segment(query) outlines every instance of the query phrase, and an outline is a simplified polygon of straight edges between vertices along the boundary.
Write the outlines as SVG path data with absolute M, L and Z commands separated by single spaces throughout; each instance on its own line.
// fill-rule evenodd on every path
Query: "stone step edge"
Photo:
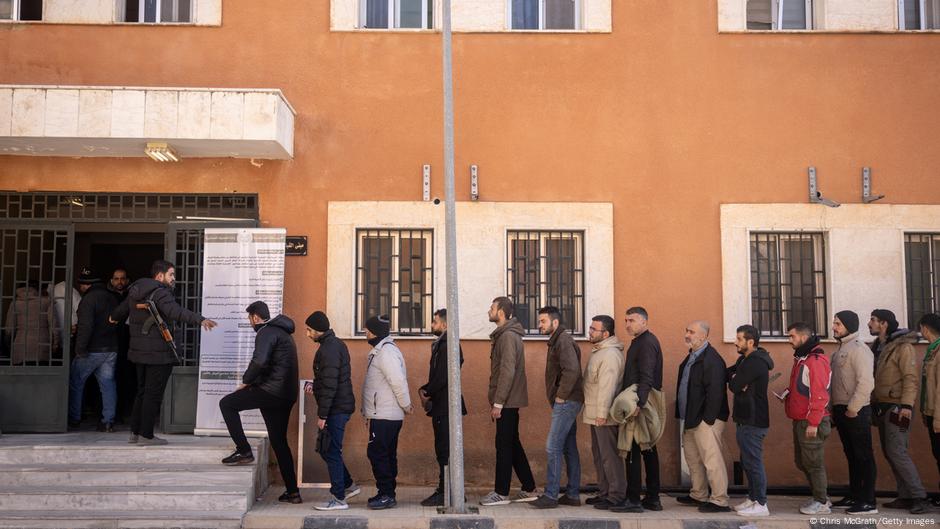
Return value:
M 189 473 L 196 472 L 201 473 L 210 472 L 249 473 L 257 469 L 255 464 L 245 465 L 227 466 L 220 463 L 189 464 L 131 463 L 74 463 L 70 464 L 62 463 L 28 463 L 10 464 L 0 463 L 0 473 L 11 472 L 144 472 L 174 472 Z
M 0 487 L 0 496 L 15 495 L 44 495 L 55 494 L 59 495 L 68 494 L 77 495 L 84 494 L 137 495 L 141 494 L 150 495 L 176 495 L 180 494 L 223 495 L 239 494 L 244 495 L 248 493 L 250 487 L 241 485 L 203 485 L 193 486 L 189 485 L 173 486 L 118 486 L 108 487 L 96 485 L 81 485 L 49 486 Z M 1 516 L 4 511 L 0 511 Z
M 66 519 L 89 520 L 111 520 L 115 519 L 130 520 L 174 520 L 178 519 L 199 520 L 241 520 L 245 514 L 243 511 L 227 510 L 214 511 L 204 510 L 185 511 L 181 510 L 146 510 L 124 511 L 90 510 L 57 511 L 41 510 L 6 510 L 0 512 L 0 522 L 7 520 L 62 520 Z

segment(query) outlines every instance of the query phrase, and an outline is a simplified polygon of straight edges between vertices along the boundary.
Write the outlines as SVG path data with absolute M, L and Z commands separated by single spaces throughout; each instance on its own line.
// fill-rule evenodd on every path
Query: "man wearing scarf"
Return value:
M 921 335 L 929 342 L 923 363 L 920 401 L 923 421 L 927 428 L 933 455 L 940 471 L 940 314 L 925 314 L 919 321 Z M 940 497 L 934 497 L 934 506 L 940 506 Z

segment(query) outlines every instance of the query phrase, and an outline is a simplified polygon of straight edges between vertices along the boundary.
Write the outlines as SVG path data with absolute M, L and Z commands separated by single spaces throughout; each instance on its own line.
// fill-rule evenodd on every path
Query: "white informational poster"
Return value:
M 281 313 L 283 304 L 284 272 L 286 229 L 229 228 L 205 229 L 201 315 L 217 322 L 218 326 L 210 331 L 201 332 L 196 423 L 195 435 L 228 434 L 218 405 L 220 400 L 238 387 L 252 356 L 256 334 L 249 322 L 245 308 L 254 301 L 261 300 L 268 305 L 272 317 Z M 259 410 L 241 412 L 243 427 L 248 435 L 266 435 L 266 429 Z

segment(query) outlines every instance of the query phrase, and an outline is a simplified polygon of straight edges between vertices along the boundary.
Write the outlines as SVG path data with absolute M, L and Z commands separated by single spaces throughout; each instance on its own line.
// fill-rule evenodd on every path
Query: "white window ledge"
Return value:
M 222 26 L 222 0 L 193 0 L 192 22 L 186 23 L 136 23 L 119 20 L 118 0 L 45 0 L 43 7 L 43 21 L 0 20 L 0 24 L 59 25 L 88 25 L 155 26 Z

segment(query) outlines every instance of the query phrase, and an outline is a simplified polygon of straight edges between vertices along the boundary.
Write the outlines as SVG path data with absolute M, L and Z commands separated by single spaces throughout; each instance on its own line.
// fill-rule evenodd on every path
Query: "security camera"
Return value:
M 433 202 L 435 205 L 439 205 L 441 201 L 440 198 L 435 197 L 433 200 Z

